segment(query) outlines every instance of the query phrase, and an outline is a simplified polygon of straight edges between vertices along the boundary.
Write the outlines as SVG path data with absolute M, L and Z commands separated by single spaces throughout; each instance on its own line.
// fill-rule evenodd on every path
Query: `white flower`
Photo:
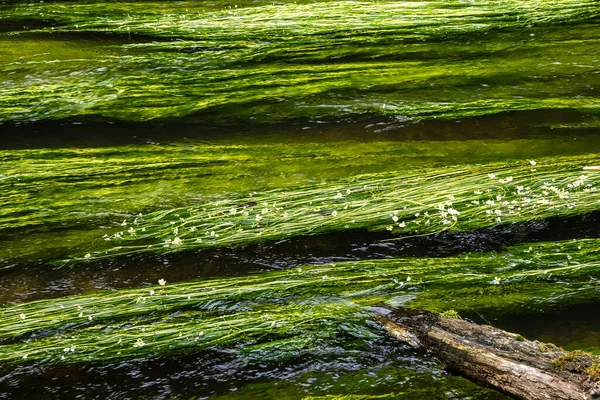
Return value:
M 401 228 L 402 228 L 406 227 L 406 223 L 403 221 L 401 222 L 397 225 Z
M 493 173 L 488 173 L 488 177 L 491 179 L 493 179 L 497 176 Z
M 137 231 L 132 227 L 131 226 L 128 230 L 128 232 L 131 234 L 133 234 Z
M 409 275 L 406 279 L 406 282 L 410 282 L 411 281 L 411 277 Z
M 530 160 L 529 162 L 532 166 L 536 166 L 537 164 L 538 163 L 534 160 Z
M 347 189 L 346 192 L 347 195 L 351 194 L 351 190 L 349 189 Z
M 458 215 L 461 213 L 455 209 L 451 208 L 449 208 L 448 211 L 449 214 L 452 215 Z
M 258 223 L 262 218 L 261 216 L 257 214 L 255 218 Z
M 154 290 L 150 290 L 149 293 L 150 296 L 154 295 L 155 291 Z
M 121 222 L 121 226 L 126 226 L 127 224 L 126 220 L 123 220 L 122 224 Z
M 495 277 L 491 283 L 491 284 L 496 285 L 500 284 L 501 279 L 499 277 Z
M 396 222 L 397 222 L 399 218 L 395 215 L 393 215 L 392 218 L 393 221 Z
M 173 234 L 176 235 L 178 235 L 179 232 L 178 227 L 175 227 L 174 231 L 173 229 Z
M 86 259 L 90 259 L 91 258 L 91 254 L 90 253 L 86 253 L 84 257 Z
M 20 319 L 25 319 L 26 317 L 27 316 L 23 313 L 22 313 L 19 315 Z
M 344 196 L 340 193 L 337 193 L 334 197 L 334 199 L 342 199 L 343 197 Z
M 183 244 L 183 240 L 178 237 L 175 237 L 172 242 L 173 244 L 173 245 L 177 246 L 181 246 Z
M 165 280 L 161 278 L 161 279 L 158 280 L 159 285 L 161 286 L 165 286 L 166 282 Z
M 336 217 L 338 214 L 338 212 L 334 210 L 331 215 L 334 217 Z
M 141 347 L 145 345 L 144 341 L 140 338 L 138 338 L 136 342 L 133 346 L 134 347 Z
M 393 230 L 393 226 L 388 226 L 385 228 L 389 231 L 392 231 Z
M 233 215 L 235 215 L 237 213 L 237 209 L 235 208 L 231 208 L 230 210 L 230 214 Z

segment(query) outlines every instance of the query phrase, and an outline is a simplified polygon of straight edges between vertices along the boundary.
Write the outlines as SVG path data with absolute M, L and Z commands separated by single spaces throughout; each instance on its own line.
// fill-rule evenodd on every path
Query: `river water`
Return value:
M 600 237 L 599 212 L 491 227 L 469 232 L 449 232 L 397 241 L 386 241 L 386 233 L 360 229 L 204 250 L 130 255 L 89 262 L 62 262 L 74 255 L 106 245 L 102 237 L 117 222 L 136 215 L 271 190 L 291 189 L 364 174 L 535 160 L 598 154 L 600 147 L 600 51 L 599 6 L 589 2 L 545 2 L 533 11 L 518 1 L 493 1 L 486 5 L 461 2 L 344 2 L 314 1 L 238 4 L 226 2 L 98 2 L 0 2 L 0 303 L 5 305 L 152 285 L 165 276 L 170 283 L 268 274 L 308 265 L 393 258 L 434 259 L 484 253 L 500 254 L 512 245 Z M 163 354 L 95 362 L 57 363 L 47 361 L 0 365 L 0 398 L 121 399 L 221 398 L 226 399 L 316 398 L 501 399 L 506 396 L 444 371 L 436 359 L 381 335 L 361 336 L 348 327 L 295 353 L 257 352 L 238 356 L 245 343 L 180 354 Z M 600 353 L 597 302 L 588 300 L 559 308 L 534 306 L 494 313 L 485 308 L 466 310 L 462 316 L 565 347 Z M 368 330 L 377 332 L 376 322 L 367 320 Z M 2 346 L 14 338 L 1 336 Z

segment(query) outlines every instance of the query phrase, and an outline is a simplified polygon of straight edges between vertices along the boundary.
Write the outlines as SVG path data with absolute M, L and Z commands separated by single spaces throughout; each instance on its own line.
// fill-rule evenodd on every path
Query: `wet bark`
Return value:
M 493 388 L 517 399 L 536 400 L 571 400 L 600 399 L 600 381 L 584 371 L 597 361 L 591 356 L 584 353 L 568 353 L 553 345 L 524 339 L 518 334 L 508 332 L 486 325 L 479 325 L 462 319 L 446 318 L 425 311 L 400 308 L 375 307 L 374 311 L 377 319 L 392 336 L 415 347 L 424 349 L 439 359 L 447 370 L 462 375 L 479 384 Z

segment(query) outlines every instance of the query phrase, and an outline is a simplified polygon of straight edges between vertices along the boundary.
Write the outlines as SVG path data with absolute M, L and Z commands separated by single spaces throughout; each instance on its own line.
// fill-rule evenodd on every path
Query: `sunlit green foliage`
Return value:
M 344 332 L 363 340 L 376 339 L 381 333 L 368 324 L 371 306 L 384 302 L 414 306 L 440 312 L 450 309 L 462 312 L 474 309 L 496 315 L 519 310 L 534 310 L 538 307 L 558 307 L 594 299 L 598 288 L 598 279 L 590 278 L 599 272 L 598 239 L 515 246 L 500 254 L 469 254 L 458 257 L 363 261 L 311 266 L 242 277 L 172 283 L 162 280 L 150 287 L 105 292 L 4 306 L 0 311 L 0 361 L 17 364 L 25 359 L 52 362 L 104 361 L 117 358 L 202 351 L 216 347 L 237 345 L 241 355 L 259 351 L 271 357 L 290 357 L 307 350 L 316 343 Z
M 0 238 L 0 258 L 7 262 L 12 260 L 59 259 L 109 247 L 111 243 L 102 240 L 103 235 L 111 232 L 107 227 L 117 227 L 125 219 L 133 221 L 137 214 L 209 203 L 216 200 L 238 200 L 255 192 L 265 202 L 272 195 L 264 192 L 276 189 L 294 190 L 316 184 L 323 191 L 327 183 L 362 174 L 399 171 L 398 180 L 407 175 L 406 168 L 420 171 L 445 165 L 459 165 L 456 170 L 461 170 L 465 159 L 474 164 L 485 164 L 506 160 L 514 160 L 526 165 L 529 159 L 538 160 L 545 168 L 557 162 L 557 155 L 577 155 L 589 153 L 600 146 L 600 138 L 591 135 L 574 140 L 567 136 L 520 139 L 417 141 L 392 140 L 383 134 L 371 132 L 368 140 L 363 140 L 364 132 L 347 125 L 343 131 L 346 142 L 331 134 L 296 134 L 291 138 L 282 134 L 218 140 L 213 143 L 193 142 L 95 148 L 0 150 Z M 485 182 L 486 172 L 481 170 Z
M 402 121 L 427 118 L 460 118 L 514 110 L 575 109 L 596 114 L 598 107 L 597 82 L 599 35 L 592 27 L 600 12 L 597 1 L 538 1 L 504 0 L 469 2 L 437 0 L 429 2 L 345 1 L 254 3 L 249 7 L 228 7 L 223 1 L 210 5 L 176 2 L 74 3 L 70 2 L 32 3 L 0 6 L 4 24 L 24 19 L 36 29 L 16 29 L 0 38 L 0 122 L 91 117 L 131 121 L 174 119 L 219 123 L 274 122 L 300 118 L 324 118 L 363 114 L 392 116 Z M 80 38 L 71 49 L 60 38 Z
M 584 170 L 585 166 L 595 165 L 600 161 L 596 156 L 567 159 L 556 158 L 542 166 L 533 160 L 516 164 L 491 164 L 373 175 L 364 175 L 293 190 L 256 193 L 249 197 L 239 197 L 140 215 L 132 220 L 123 219 L 119 231 L 105 234 L 104 240 L 116 245 L 107 251 L 89 252 L 82 257 L 86 259 L 106 257 L 122 254 L 241 245 L 253 242 L 361 228 L 399 233 L 402 237 L 436 233 L 447 230 L 459 230 L 466 231 L 498 224 L 577 214 L 596 210 L 600 207 L 599 172 Z

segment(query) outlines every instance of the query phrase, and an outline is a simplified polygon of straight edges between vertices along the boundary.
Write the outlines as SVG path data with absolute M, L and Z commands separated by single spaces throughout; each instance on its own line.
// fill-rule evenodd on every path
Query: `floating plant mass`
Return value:
M 542 165 L 533 160 L 515 164 L 495 164 L 415 171 L 404 173 L 364 175 L 290 191 L 268 191 L 250 196 L 217 201 L 195 206 L 158 211 L 119 222 L 120 228 L 117 232 L 104 234 L 104 240 L 115 244 L 111 249 L 83 254 L 82 259 L 94 259 L 126 254 L 230 246 L 302 235 L 310 235 L 361 228 L 391 231 L 400 239 L 408 236 L 438 233 L 447 230 L 465 231 L 498 224 L 577 214 L 600 209 L 600 174 L 583 168 L 598 163 L 599 158 L 583 157 L 550 159 Z

